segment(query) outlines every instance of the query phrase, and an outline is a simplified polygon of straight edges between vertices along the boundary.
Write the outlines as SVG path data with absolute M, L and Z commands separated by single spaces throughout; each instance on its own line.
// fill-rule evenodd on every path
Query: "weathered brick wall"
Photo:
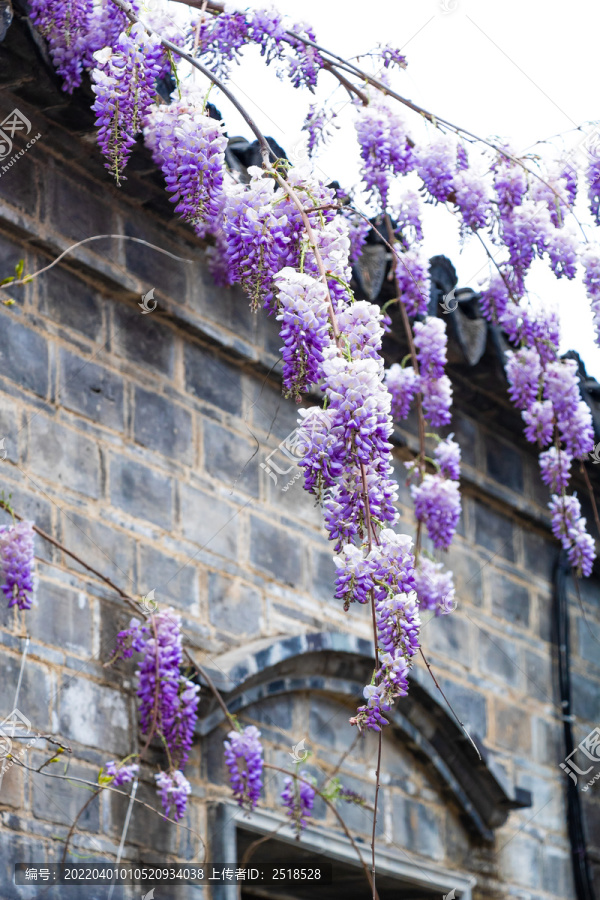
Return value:
M 154 591 L 160 605 L 172 604 L 180 613 L 199 659 L 217 668 L 222 653 L 258 640 L 318 631 L 347 631 L 369 640 L 371 622 L 363 609 L 343 613 L 332 592 L 334 570 L 319 513 L 298 482 L 282 490 L 298 469 L 274 482 L 260 464 L 296 426 L 296 405 L 282 398 L 275 365 L 279 343 L 274 320 L 251 314 L 241 293 L 213 288 L 201 246 L 173 220 L 158 176 L 136 165 L 120 191 L 111 185 L 88 134 L 79 138 L 54 122 L 66 113 L 49 108 L 45 116 L 23 100 L 23 86 L 0 98 L 0 117 L 19 106 L 42 138 L 0 178 L 0 276 L 9 276 L 20 258 L 33 273 L 73 242 L 97 234 L 128 234 L 157 245 L 190 262 L 177 261 L 140 243 L 105 239 L 76 248 L 64 261 L 25 286 L 4 292 L 17 303 L 0 309 L 0 436 L 4 436 L 8 459 L 1 464 L 2 486 L 15 508 L 134 596 Z M 550 535 L 534 458 L 513 429 L 503 398 L 488 397 L 485 414 L 470 402 L 472 387 L 464 380 L 453 425 L 463 450 L 464 509 L 458 536 L 447 558 L 456 575 L 458 610 L 423 626 L 423 644 L 444 691 L 463 721 L 492 750 L 511 783 L 533 791 L 533 808 L 512 813 L 491 846 L 471 839 L 426 763 L 390 734 L 385 741 L 380 841 L 392 851 L 477 877 L 476 897 L 573 897 L 565 807 L 562 732 L 553 662 L 552 577 L 557 551 Z M 27 650 L 17 705 L 39 731 L 57 732 L 73 747 L 70 775 L 94 781 L 104 760 L 136 750 L 132 664 L 103 668 L 128 612 L 112 591 L 56 548 L 37 539 L 38 579 L 35 606 L 24 618 L 5 610 L 0 615 L 1 713 L 11 712 L 24 651 Z M 0 795 L 2 897 L 37 897 L 34 889 L 16 889 L 7 882 L 14 861 L 58 860 L 69 823 L 88 796 L 83 787 L 13 767 L 4 777 Z M 289 750 L 303 737 L 316 754 L 308 763 L 330 772 L 355 735 L 346 722 L 354 701 L 307 690 L 253 705 L 242 716 L 263 728 L 270 761 L 287 766 Z M 128 834 L 125 859 L 198 859 L 198 834 L 207 838 L 206 801 L 223 798 L 222 727 L 195 745 L 188 769 L 194 792 L 186 830 L 170 827 L 143 807 L 136 808 Z M 578 741 L 600 722 L 599 583 L 594 578 L 581 586 L 583 616 L 571 595 L 574 711 Z M 126 807 L 125 799 L 105 793 L 85 812 L 75 844 L 79 853 L 116 855 Z M 347 786 L 372 797 L 375 743 L 370 735 L 340 770 Z M 585 795 L 589 840 L 600 854 L 600 791 L 600 786 Z M 403 464 L 416 440 L 409 427 L 397 432 L 397 473 L 403 484 Z M 368 846 L 371 817 L 351 806 L 347 819 Z M 159 309 L 143 316 L 136 303 L 153 286 Z M 413 532 L 410 493 L 401 487 L 402 525 Z M 138 796 L 155 805 L 150 766 Z M 162 889 L 160 897 L 200 896 L 199 889 Z M 279 775 L 268 779 L 267 802 L 275 807 Z M 44 760 L 40 746 L 27 755 L 32 766 Z M 436 690 L 418 661 L 418 681 Z

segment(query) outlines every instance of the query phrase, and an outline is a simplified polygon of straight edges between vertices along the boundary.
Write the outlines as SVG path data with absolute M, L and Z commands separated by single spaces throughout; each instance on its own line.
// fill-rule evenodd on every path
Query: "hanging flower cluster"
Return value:
M 363 166 L 361 174 L 365 187 L 379 198 L 383 209 L 387 208 L 390 185 L 394 177 L 411 171 L 414 166 L 412 144 L 403 121 L 389 106 L 382 97 L 366 106 L 359 107 L 356 123 L 357 134 Z
M 22 521 L 10 526 L 0 526 L 0 560 L 5 583 L 1 588 L 9 602 L 8 607 L 17 606 L 22 610 L 31 608 L 32 602 L 32 593 L 34 589 L 34 538 L 33 523 L 29 521 Z
M 420 621 L 414 575 L 414 560 L 411 537 L 396 534 L 390 529 L 383 529 L 379 536 L 379 542 L 369 553 L 364 568 L 368 575 L 376 616 L 376 634 L 379 664 L 373 675 L 372 683 L 364 689 L 366 704 L 358 708 L 357 715 L 350 720 L 352 724 L 378 731 L 388 723 L 384 714 L 390 711 L 396 698 L 408 694 L 408 674 L 412 658 L 419 648 Z
M 168 771 L 157 773 L 156 778 L 165 814 L 169 814 L 171 806 L 175 806 L 174 818 L 178 819 L 183 816 L 190 787 L 183 773 L 192 744 L 199 700 L 199 686 L 182 675 L 183 655 L 180 617 L 171 607 L 152 616 L 143 624 L 133 618 L 129 627 L 118 634 L 115 655 L 130 658 L 134 651 L 142 655 L 137 668 L 140 726 L 143 734 L 159 735 L 166 747 L 168 755 Z
M 155 161 L 161 166 L 172 202 L 176 202 L 175 211 L 186 221 L 193 225 L 199 236 L 204 236 L 208 227 L 216 220 L 221 208 L 225 153 L 227 142 L 223 124 L 208 115 L 205 110 L 205 96 L 188 88 L 181 99 L 174 97 L 171 103 L 154 107 L 147 117 L 144 132 L 147 142 L 152 148 Z
M 287 810 L 287 815 L 291 818 L 298 836 L 305 827 L 313 809 L 316 792 L 314 781 L 306 771 L 299 771 L 299 777 L 286 777 L 281 795 L 281 799 Z
M 85 41 L 93 8 L 93 0 L 56 0 L 50 3 L 45 0 L 30 0 L 30 15 L 32 23 L 48 40 L 51 56 L 58 73 L 63 77 L 65 83 L 64 88 L 70 93 L 81 84 L 86 45 Z
M 155 86 L 162 69 L 162 47 L 157 36 L 150 36 L 141 25 L 135 25 L 127 32 L 121 32 L 113 48 L 106 48 L 95 53 L 97 67 L 93 71 L 93 90 L 97 98 L 92 108 L 97 116 L 98 140 L 102 151 L 108 160 L 106 166 L 119 182 L 137 135 L 142 132 L 144 122 L 156 95 Z
M 244 807 L 251 811 L 257 804 L 262 788 L 263 756 L 262 746 L 260 742 L 260 731 L 254 726 L 248 726 L 241 731 L 231 731 L 228 735 L 228 740 L 224 742 L 225 748 L 225 761 L 229 771 L 230 782 L 234 796 L 239 806 Z

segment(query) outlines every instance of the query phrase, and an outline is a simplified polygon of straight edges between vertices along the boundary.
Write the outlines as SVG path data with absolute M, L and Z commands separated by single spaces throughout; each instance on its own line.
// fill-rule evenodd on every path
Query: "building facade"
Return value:
M 261 728 L 268 762 L 287 769 L 297 760 L 321 782 L 336 771 L 344 786 L 373 801 L 376 752 L 374 735 L 358 738 L 348 722 L 373 671 L 371 622 L 364 609 L 343 610 L 333 596 L 334 566 L 318 509 L 305 491 L 292 450 L 298 407 L 281 395 L 277 322 L 251 312 L 242 292 L 215 288 L 208 272 L 205 247 L 174 217 L 161 180 L 147 153 L 137 150 L 122 188 L 115 188 L 95 147 L 89 92 L 64 96 L 23 19 L 16 16 L 0 52 L 0 121 L 18 112 L 25 124 L 0 166 L 0 281 L 23 260 L 25 275 L 50 267 L 23 286 L 2 289 L 14 305 L 0 307 L 0 433 L 6 453 L 0 471 L 5 500 L 73 554 L 36 537 L 38 581 L 33 609 L 21 615 L 5 608 L 0 615 L 0 713 L 20 710 L 34 735 L 54 735 L 72 751 L 35 773 L 52 752 L 43 738 L 34 739 L 22 759 L 5 770 L 0 788 L 0 896 L 7 899 L 43 896 L 40 887 L 13 884 L 15 862 L 59 862 L 71 822 L 90 795 L 85 786 L 52 773 L 95 782 L 103 762 L 138 750 L 133 661 L 104 666 L 131 612 L 98 572 L 134 597 L 149 597 L 181 614 L 192 652 L 210 674 L 233 713 Z M 501 338 L 472 313 L 477 299 L 463 292 L 463 305 L 449 316 L 455 398 L 452 428 L 462 449 L 463 515 L 447 561 L 456 575 L 457 609 L 423 625 L 422 645 L 444 697 L 421 660 L 414 665 L 410 696 L 400 701 L 385 734 L 376 846 L 380 897 L 566 900 L 579 896 L 572 859 L 585 861 L 600 890 L 600 783 L 581 790 L 600 768 L 600 760 L 574 782 L 560 765 L 573 747 L 600 727 L 600 597 L 598 572 L 579 584 L 580 597 L 553 540 L 535 455 L 508 400 L 501 362 Z M 121 849 L 128 798 L 105 791 L 85 809 L 72 839 L 69 859 L 144 862 L 241 861 L 253 841 L 275 829 L 275 836 L 254 848 L 253 860 L 303 863 L 325 858 L 333 865 L 334 885 L 296 890 L 243 886 L 241 897 L 370 897 L 365 875 L 334 814 L 318 801 L 303 841 L 294 842 L 278 800 L 284 775 L 269 770 L 259 810 L 248 818 L 231 802 L 222 753 L 228 727 L 205 683 L 196 738 L 186 771 L 193 789 L 183 828 L 135 802 Z M 404 467 L 418 446 L 411 418 L 394 435 L 402 530 L 415 532 Z M 368 808 L 341 802 L 340 810 L 363 858 L 370 856 L 372 814 Z M 157 887 L 156 898 L 237 898 L 237 886 Z M 157 807 L 152 772 L 158 749 L 143 770 L 137 799 Z M 387 357 L 401 359 L 399 324 L 393 317 Z M 105 899 L 110 889 L 98 886 L 66 895 Z M 583 385 L 596 417 L 596 384 Z M 113 896 L 139 897 L 140 889 L 116 889 Z M 585 507 L 586 483 L 576 475 L 576 486 Z M 592 464 L 586 467 L 596 492 L 600 481 Z

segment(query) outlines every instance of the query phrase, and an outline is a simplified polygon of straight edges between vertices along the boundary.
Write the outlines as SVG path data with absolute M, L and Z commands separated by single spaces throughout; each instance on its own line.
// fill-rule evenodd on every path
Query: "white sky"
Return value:
M 498 136 L 508 139 L 517 153 L 531 150 L 536 142 L 552 138 L 557 151 L 546 145 L 536 149 L 555 158 L 583 138 L 576 127 L 600 118 L 597 66 L 600 7 L 587 0 L 445 0 L 295 0 L 276 0 L 274 5 L 282 12 L 312 25 L 321 44 L 345 57 L 373 50 L 379 42 L 400 48 L 408 60 L 408 69 L 393 76 L 393 86 L 402 94 L 430 111 L 483 137 Z M 232 68 L 230 83 L 264 132 L 276 138 L 291 158 L 302 158 L 304 143 L 300 129 L 313 96 L 278 81 L 256 53 L 250 52 L 242 66 Z M 528 283 L 531 295 L 544 305 L 555 305 L 561 314 L 562 350 L 577 349 L 591 374 L 600 379 L 600 349 L 595 345 L 591 314 L 581 284 L 555 279 L 546 262 L 537 262 Z M 488 271 L 486 259 L 475 237 L 460 251 L 457 221 L 444 207 L 427 207 L 426 252 L 447 254 L 457 269 L 460 286 L 477 287 Z M 336 89 L 332 99 L 339 110 L 340 127 L 329 147 L 316 159 L 321 174 L 350 188 L 356 181 L 358 154 L 352 122 L 353 112 L 344 90 Z M 250 136 L 247 126 L 217 91 L 210 98 L 221 108 L 229 133 Z M 418 115 L 406 110 L 402 114 L 416 139 L 426 128 Z M 316 100 L 322 101 L 333 94 L 335 80 L 323 72 Z M 598 240 L 597 228 L 587 227 L 588 239 Z M 590 223 L 582 202 L 580 218 Z M 269 0 L 252 5 L 269 6 Z M 471 162 L 477 151 L 470 151 Z

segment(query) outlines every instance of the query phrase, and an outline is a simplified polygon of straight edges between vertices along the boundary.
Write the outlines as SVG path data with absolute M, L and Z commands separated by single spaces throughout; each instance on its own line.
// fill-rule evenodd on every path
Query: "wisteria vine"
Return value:
M 420 614 L 427 609 L 441 615 L 454 608 L 453 574 L 421 550 L 423 527 L 437 551 L 448 550 L 460 519 L 460 448 L 454 440 L 431 432 L 451 423 L 452 386 L 447 373 L 447 321 L 429 313 L 429 271 L 423 247 L 423 203 L 442 206 L 458 218 L 462 239 L 475 235 L 487 247 L 494 266 L 480 302 L 484 318 L 502 329 L 512 347 L 505 356 L 509 396 L 523 417 L 525 439 L 539 447 L 541 478 L 551 488 L 550 525 L 578 575 L 590 575 L 596 552 L 576 495 L 567 493 L 574 460 L 584 460 L 595 442 L 591 414 L 581 395 L 577 363 L 559 356 L 559 325 L 553 312 L 536 310 L 528 300 L 527 277 L 535 260 L 544 260 L 557 278 L 575 279 L 580 265 L 600 345 L 600 248 L 578 237 L 572 209 L 582 177 L 564 158 L 542 172 L 530 158 L 518 159 L 508 146 L 484 141 L 481 156 L 473 160 L 474 136 L 400 98 L 386 81 L 390 66 L 406 67 L 406 60 L 394 47 L 380 47 L 374 55 L 387 72 L 378 79 L 320 47 L 310 24 L 289 24 L 274 10 L 237 11 L 214 2 L 197 4 L 186 31 L 171 29 L 165 11 L 143 15 L 138 4 L 117 0 L 32 0 L 32 21 L 48 41 L 52 57 L 67 91 L 76 89 L 87 69 L 91 74 L 100 149 L 118 184 L 140 134 L 162 171 L 177 213 L 211 244 L 209 262 L 218 283 L 241 285 L 253 309 L 263 307 L 281 323 L 283 391 L 298 402 L 308 394 L 324 396 L 324 405 L 300 410 L 300 438 L 304 443 L 304 487 L 319 501 L 334 550 L 336 596 L 347 610 L 353 602 L 371 606 L 376 667 L 352 724 L 380 732 L 396 699 L 408 692 L 408 673 L 419 647 Z M 371 226 L 349 206 L 346 194 L 322 183 L 313 170 L 275 159 L 265 139 L 226 85 L 227 75 L 249 42 L 258 46 L 263 59 L 296 87 L 313 91 L 322 73 L 333 75 L 352 97 L 361 163 L 360 186 L 385 228 L 384 240 L 391 252 L 391 275 L 410 353 L 385 371 L 380 349 L 389 320 L 377 304 L 355 300 L 351 285 L 352 263 L 359 257 Z M 182 816 L 189 787 L 183 774 L 198 702 L 196 686 L 183 676 L 178 616 L 170 610 L 120 633 L 119 653 L 140 652 L 138 698 L 142 732 L 163 737 L 169 765 L 157 780 L 164 808 Z M 248 184 L 227 167 L 225 125 L 213 117 L 207 103 L 209 84 L 191 77 L 198 70 L 241 110 L 258 140 L 264 165 L 250 170 Z M 395 532 L 397 488 L 393 475 L 391 438 L 395 421 L 403 421 L 414 407 L 419 421 L 419 452 L 407 468 L 418 527 L 415 540 Z M 259 731 L 252 726 L 230 731 L 224 752 L 237 802 L 252 810 L 260 797 L 263 763 Z M 0 533 L 0 545 L 10 605 L 30 606 L 31 537 L 24 523 Z M 310 781 L 287 782 L 281 798 L 300 831 L 312 807 Z M 434 139 L 419 145 L 395 102 L 421 113 L 435 128 Z M 310 156 L 325 136 L 328 112 L 312 106 L 304 124 Z M 600 171 L 596 161 L 582 174 L 593 222 L 600 226 Z M 104 775 L 121 783 L 135 775 L 137 763 L 108 763 Z M 171 98 L 165 101 L 164 81 L 173 75 Z M 419 193 L 402 185 L 406 177 L 419 184 Z

